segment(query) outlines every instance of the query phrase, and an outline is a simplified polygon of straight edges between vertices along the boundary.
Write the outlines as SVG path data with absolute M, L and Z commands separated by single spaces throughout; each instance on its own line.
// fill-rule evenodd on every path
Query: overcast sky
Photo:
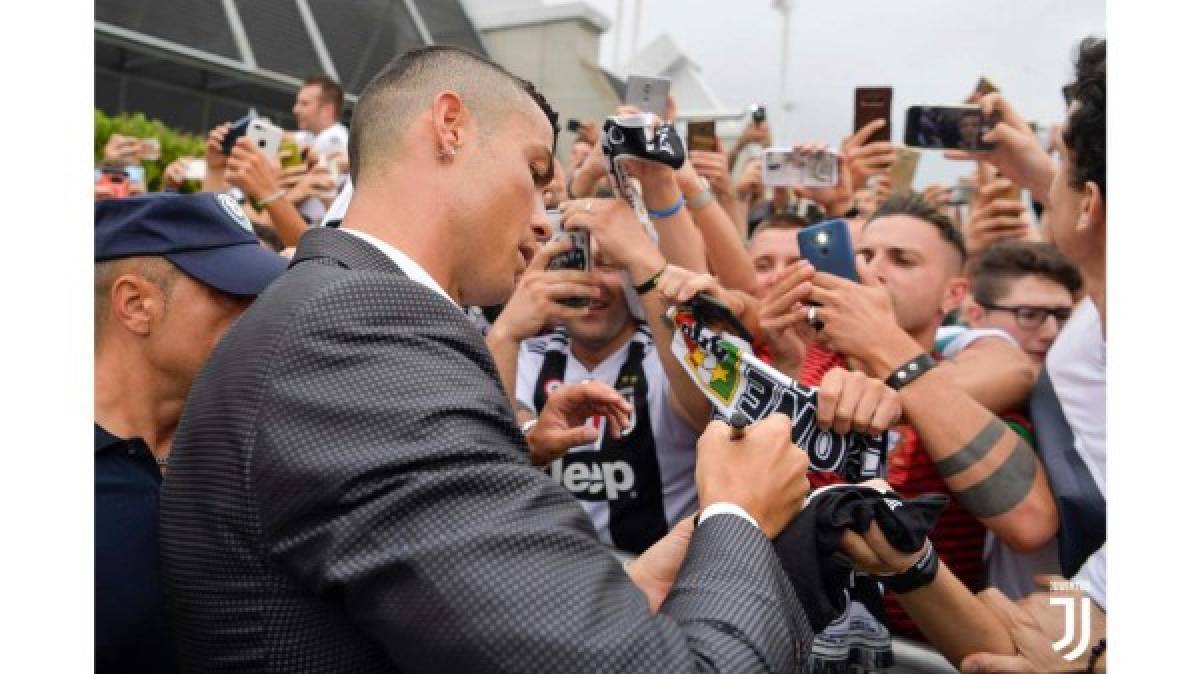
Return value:
M 1103 0 L 860 0 L 793 0 L 787 91 L 793 109 L 785 113 L 779 101 L 782 18 L 769 0 L 643 0 L 639 42 L 642 47 L 665 31 L 700 65 L 704 78 L 726 106 L 737 108 L 756 102 L 766 103 L 776 141 L 817 141 L 835 144 L 851 131 L 855 86 L 889 85 L 893 87 L 893 142 L 901 142 L 904 109 L 916 103 L 961 103 L 982 73 L 988 75 L 1028 119 L 1059 123 L 1063 114 L 1061 87 L 1070 77 L 1073 48 L 1082 36 L 1105 34 L 1105 9 Z M 962 164 L 943 160 L 937 152 L 924 152 L 915 182 L 919 187 L 931 182 L 951 182 L 968 168 Z M 613 29 L 601 39 L 601 64 L 612 68 Z M 614 21 L 617 0 L 586 0 Z M 632 20 L 624 28 L 623 41 L 631 40 Z M 635 0 L 624 0 L 626 15 L 631 16 Z M 576 0 L 546 0 L 546 4 L 562 4 Z

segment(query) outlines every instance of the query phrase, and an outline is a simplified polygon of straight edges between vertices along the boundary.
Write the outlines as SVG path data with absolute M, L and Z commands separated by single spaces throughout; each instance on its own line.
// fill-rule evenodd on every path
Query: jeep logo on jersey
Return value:
M 615 501 L 622 492 L 632 492 L 635 484 L 633 468 L 626 461 L 600 462 L 573 461 L 564 467 L 564 461 L 560 459 L 552 463 L 551 478 L 561 484 L 578 499 L 590 501 Z

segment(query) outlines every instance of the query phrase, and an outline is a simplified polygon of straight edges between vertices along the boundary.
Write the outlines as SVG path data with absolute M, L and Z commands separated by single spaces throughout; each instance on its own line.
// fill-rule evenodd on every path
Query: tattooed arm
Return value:
M 957 500 L 994 533 L 1017 551 L 1029 551 L 1046 543 L 1058 529 L 1058 514 L 1042 464 L 1028 444 L 959 386 L 952 367 L 937 366 L 899 390 L 905 417 L 917 432 L 923 445 Z M 819 303 L 818 317 L 825 325 L 820 338 L 834 349 L 858 360 L 872 377 L 885 380 L 897 368 L 930 348 L 919 343 L 897 324 L 890 294 L 860 265 L 859 275 L 865 282 L 857 284 L 826 274 L 812 272 L 810 284 L 801 284 L 799 292 L 808 291 L 806 300 Z
M 901 389 L 900 396 L 906 419 L 914 426 L 924 447 L 957 500 L 986 526 L 1017 551 L 1033 550 L 1048 541 L 1058 530 L 1058 514 L 1043 467 L 1029 445 L 1005 424 L 956 385 L 953 372 L 938 366 Z M 862 360 L 872 376 L 885 379 L 898 367 L 924 351 L 913 339 L 897 328 L 880 337 L 862 356 Z

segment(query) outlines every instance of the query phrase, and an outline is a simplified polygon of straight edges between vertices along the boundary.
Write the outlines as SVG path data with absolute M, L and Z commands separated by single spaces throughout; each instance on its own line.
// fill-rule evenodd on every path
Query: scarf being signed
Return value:
M 851 483 L 886 476 L 886 436 L 872 437 L 857 433 L 842 435 L 819 429 L 816 424 L 817 389 L 804 387 L 755 357 L 750 346 L 742 340 L 722 332 L 718 333 L 703 325 L 687 309 L 672 307 L 666 316 L 676 326 L 671 350 L 685 370 L 712 403 L 715 416 L 727 422 L 735 411 L 741 411 L 753 421 L 761 420 L 776 411 L 792 418 L 792 441 L 809 454 L 811 470 L 835 473 Z

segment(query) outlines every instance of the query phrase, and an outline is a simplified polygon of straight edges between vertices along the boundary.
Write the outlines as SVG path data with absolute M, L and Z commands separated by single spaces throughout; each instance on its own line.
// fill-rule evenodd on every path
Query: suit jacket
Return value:
M 739 517 L 716 515 L 697 529 L 674 587 L 657 616 L 598 539 L 586 514 L 570 495 L 531 465 L 486 345 L 461 311 L 432 290 L 408 279 L 381 251 L 347 232 L 319 227 L 304 234 L 288 272 L 262 295 L 225 335 L 193 385 L 174 443 L 161 501 L 161 549 L 182 666 L 189 671 L 318 672 L 574 672 L 792 671 L 801 666 L 813 635 L 767 537 Z

